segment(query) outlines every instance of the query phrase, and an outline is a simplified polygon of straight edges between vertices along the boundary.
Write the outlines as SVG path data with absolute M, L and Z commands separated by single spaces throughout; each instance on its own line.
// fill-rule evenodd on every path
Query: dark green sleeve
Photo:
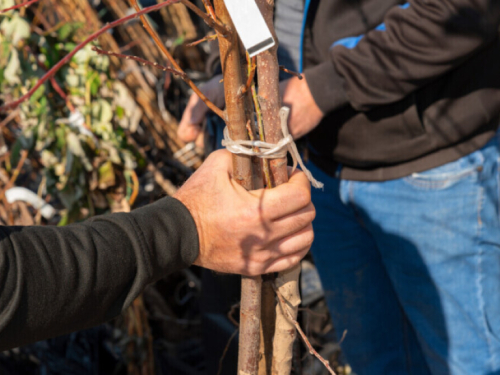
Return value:
M 0 227 L 0 351 L 28 343 L 97 325 L 116 316 L 138 296 L 145 286 L 175 271 L 191 265 L 198 255 L 199 245 L 196 226 L 190 213 L 182 203 L 172 198 L 165 198 L 155 203 L 127 214 L 116 214 L 94 218 L 83 223 L 60 227 Z

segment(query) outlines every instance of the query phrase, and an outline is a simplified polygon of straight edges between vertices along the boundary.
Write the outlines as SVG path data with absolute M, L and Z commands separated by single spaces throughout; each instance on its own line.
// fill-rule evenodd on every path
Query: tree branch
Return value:
M 186 73 L 178 70 L 155 63 L 149 61 L 136 56 L 120 54 L 121 53 L 115 53 L 110 51 L 106 51 L 94 46 L 91 49 L 101 55 L 113 56 L 116 57 L 128 60 L 133 60 L 138 62 L 143 65 L 147 65 L 160 70 L 172 73 L 172 74 L 177 75 L 183 79 L 187 79 L 188 78 Z
M 329 361 L 323 358 L 313 347 L 305 334 L 298 323 L 293 317 L 291 313 L 288 308 L 287 304 L 284 298 L 274 283 L 273 284 L 273 288 L 277 295 L 280 307 L 284 314 L 287 318 L 295 327 L 308 349 L 310 354 L 315 356 L 326 367 L 330 374 L 335 375 L 337 374 L 334 371 L 330 366 Z
M 0 14 L 6 13 L 7 12 L 13 10 L 19 9 L 23 7 L 27 7 L 41 0 L 30 0 L 14 6 L 1 10 L 0 9 Z
M 19 114 L 19 110 L 18 110 L 11 112 L 5 119 L 0 122 L 0 129 L 7 125 L 10 121 L 11 121 Z
M 167 49 L 156 32 L 152 27 L 147 19 L 143 14 L 140 17 L 144 27 L 162 53 L 163 53 L 172 66 L 178 71 L 183 73 L 183 79 L 208 107 L 216 114 L 224 120 L 224 112 L 209 100 L 194 83 L 182 69 L 177 63 L 173 57 Z M 140 8 L 136 0 L 129 0 L 130 2 L 137 12 L 139 12 Z M 181 2 L 184 0 L 180 0 Z
M 225 347 L 222 355 L 219 361 L 219 366 L 218 370 L 217 375 L 219 375 L 222 373 L 223 363 L 225 357 L 229 349 L 231 343 L 234 338 L 238 332 L 239 329 L 237 327 L 235 330 L 228 340 L 228 341 Z
M 190 9 L 196 14 L 204 20 L 206 24 L 214 29 L 218 32 L 223 36 L 227 35 L 229 30 L 215 19 L 212 18 L 212 17 L 205 13 L 196 6 L 193 4 L 188 0 L 180 0 L 180 2 Z
M 263 120 L 262 113 L 259 102 L 257 92 L 254 81 L 251 81 L 251 87 L 252 98 L 254 105 L 257 119 L 258 127 L 258 131 L 260 140 L 264 142 L 265 141 Z M 262 168 L 264 175 L 265 182 L 267 187 L 270 188 L 272 187 L 272 181 L 270 172 L 269 161 L 268 159 L 262 159 Z M 253 69 L 253 70 L 255 74 L 255 69 Z
M 280 65 L 279 68 L 282 71 L 293 76 L 299 77 L 297 78 L 300 80 L 304 79 L 303 78 L 302 74 L 292 71 L 288 69 L 283 66 Z
M 217 21 L 217 18 L 213 7 L 210 1 L 211 0 L 202 0 L 205 7 L 207 11 L 210 15 L 214 21 Z
M 208 35 L 201 39 L 191 43 L 186 44 L 187 47 L 192 47 L 202 43 L 206 41 L 209 41 L 217 39 L 217 34 L 212 34 L 214 35 Z
M 71 113 L 75 111 L 75 108 L 69 99 L 68 95 L 67 95 L 57 82 L 55 78 L 51 76 L 50 81 L 50 82 L 53 88 L 58 94 L 66 103 L 67 106 Z M 47 69 L 43 63 L 39 60 L 37 55 L 35 54 L 29 46 L 25 46 L 26 50 L 34 57 L 37 62 L 37 64 L 42 70 L 47 71 Z
M 242 91 L 242 95 L 247 93 L 250 90 L 251 86 L 254 82 L 255 72 L 257 67 L 256 64 L 256 57 L 254 57 L 250 59 L 247 53 L 248 73 L 248 78 L 245 86 Z

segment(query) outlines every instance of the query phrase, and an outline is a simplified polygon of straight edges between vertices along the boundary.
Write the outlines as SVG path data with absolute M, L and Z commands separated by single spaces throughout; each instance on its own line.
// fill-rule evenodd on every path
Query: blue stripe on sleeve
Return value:
M 366 34 L 362 34 L 362 35 L 343 38 L 333 43 L 331 47 L 332 48 L 338 45 L 341 45 L 349 49 L 351 49 L 355 48 L 360 41 L 364 36 Z M 386 31 L 386 28 L 385 23 L 381 23 L 381 24 L 377 26 L 374 30 L 382 31 Z M 398 6 L 402 9 L 406 9 L 410 7 L 410 3 L 405 3 L 405 4 Z
M 308 11 L 310 6 L 311 0 L 306 0 L 304 8 L 301 36 L 300 41 L 300 49 L 299 68 L 299 72 L 301 73 L 303 72 L 304 54 L 304 37 L 306 25 Z

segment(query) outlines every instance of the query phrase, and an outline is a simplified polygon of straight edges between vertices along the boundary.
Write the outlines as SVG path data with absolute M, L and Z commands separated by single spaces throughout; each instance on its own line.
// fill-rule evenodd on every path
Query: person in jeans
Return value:
M 338 333 L 347 332 L 342 348 L 355 373 L 361 374 L 500 374 L 500 204 L 499 197 L 500 139 L 497 131 L 500 121 L 500 41 L 499 37 L 500 3 L 492 0 L 412 0 L 407 3 L 388 0 L 343 1 L 307 0 L 304 23 L 302 57 L 305 82 L 293 78 L 284 84 L 284 103 L 292 108 L 289 126 L 295 137 L 307 136 L 311 172 L 325 184 L 325 190 L 313 190 L 313 201 L 318 209 L 312 252 L 322 280 L 333 321 Z
M 314 224 L 316 237 L 312 250 L 322 281 L 332 318 L 338 333 L 348 332 L 341 346 L 355 374 L 500 374 L 500 205 L 499 196 L 500 140 L 497 132 L 500 121 L 500 2 L 492 0 L 382 0 L 305 0 L 299 64 L 306 80 L 291 78 L 282 84 L 283 103 L 291 108 L 289 130 L 297 139 L 306 135 L 310 169 L 318 180 L 325 183 L 325 189 L 312 191 L 318 214 Z

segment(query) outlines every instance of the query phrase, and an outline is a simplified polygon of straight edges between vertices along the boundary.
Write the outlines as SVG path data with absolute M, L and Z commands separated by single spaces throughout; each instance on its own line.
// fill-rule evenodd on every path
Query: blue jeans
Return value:
M 382 182 L 365 182 L 342 180 L 328 176 L 310 162 L 308 167 L 317 179 L 325 183 L 324 191 L 313 189 L 312 196 L 318 213 L 314 224 L 316 236 L 312 251 L 322 281 L 331 315 L 339 336 L 347 330 L 342 347 L 347 360 L 357 375 L 400 374 L 486 375 L 500 374 L 500 229 L 499 198 L 500 138 L 496 136 L 485 147 L 454 162 L 400 179 Z

